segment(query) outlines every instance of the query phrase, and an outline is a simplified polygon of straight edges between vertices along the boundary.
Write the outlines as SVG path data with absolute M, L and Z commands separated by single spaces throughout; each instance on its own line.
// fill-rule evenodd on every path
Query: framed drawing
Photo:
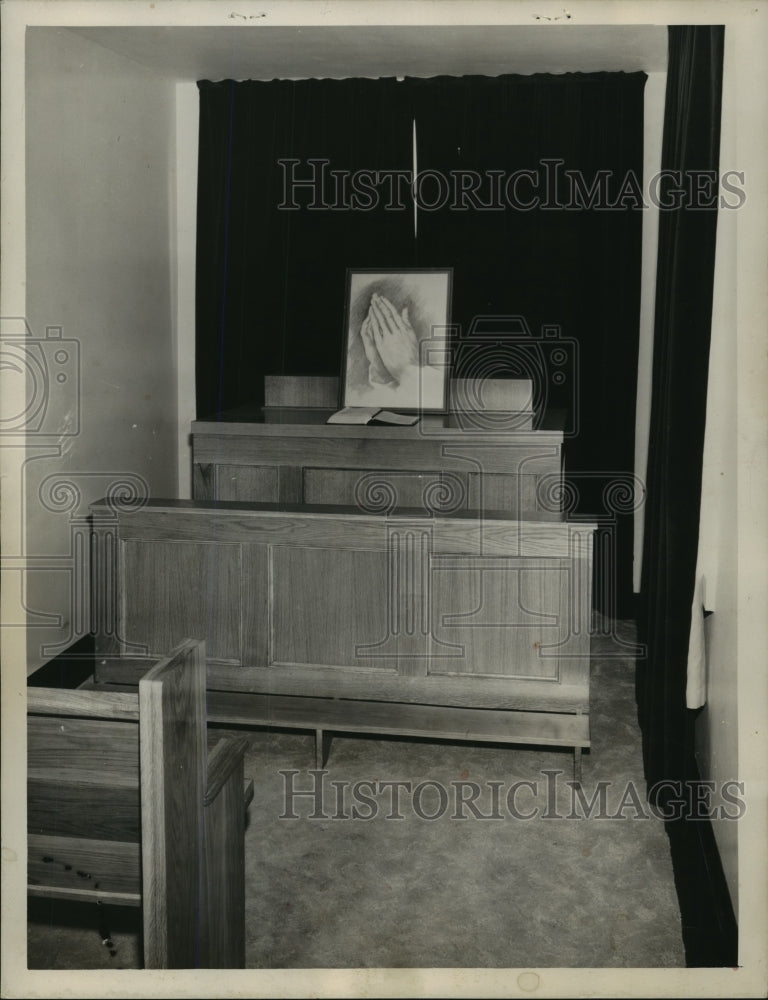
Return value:
M 343 382 L 343 407 L 383 407 L 423 412 L 444 410 L 450 365 L 449 333 L 452 268 L 435 269 L 349 269 L 347 276 L 347 288 Z

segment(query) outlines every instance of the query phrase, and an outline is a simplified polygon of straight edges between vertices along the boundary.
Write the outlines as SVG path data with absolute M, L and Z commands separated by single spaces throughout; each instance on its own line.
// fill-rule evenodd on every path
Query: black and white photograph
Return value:
M 573 4 L 527 0 L 243 0 L 7 0 L 2 4 L 0 338 L 2 742 L 2 997 L 764 997 L 768 991 L 768 672 L 768 281 L 768 4 L 763 0 L 574 0 Z
M 451 278 L 451 270 L 437 271 L 375 272 L 350 270 L 348 277 L 347 318 L 343 402 L 344 406 L 392 406 L 421 412 L 445 410 L 450 343 L 448 339 Z

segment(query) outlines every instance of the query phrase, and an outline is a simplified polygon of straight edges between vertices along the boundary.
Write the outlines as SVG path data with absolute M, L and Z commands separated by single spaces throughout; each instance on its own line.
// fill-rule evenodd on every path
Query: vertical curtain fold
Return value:
M 717 210 L 716 196 L 711 204 L 663 209 L 660 214 L 649 449 L 641 595 L 640 631 L 648 656 L 637 666 L 637 706 L 642 732 L 646 779 L 651 787 L 664 780 L 683 781 L 690 777 L 691 736 L 685 698 L 687 658 L 697 553 L 716 238 Z M 674 204 L 680 180 L 702 171 L 718 172 L 724 30 L 723 26 L 675 26 L 669 28 L 669 56 L 661 169 L 666 172 L 659 191 L 662 204 Z

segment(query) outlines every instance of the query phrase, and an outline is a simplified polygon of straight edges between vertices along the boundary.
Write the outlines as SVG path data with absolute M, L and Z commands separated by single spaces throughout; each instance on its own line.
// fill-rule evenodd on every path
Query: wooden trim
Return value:
M 45 885 L 27 885 L 28 894 L 35 897 L 72 902 L 102 903 L 119 906 L 141 907 L 141 897 L 140 893 L 105 892 L 100 890 L 78 889 Z
M 408 677 L 352 668 L 343 671 L 332 667 L 308 666 L 279 668 L 225 665 L 208 662 L 207 670 L 208 718 L 210 723 L 219 723 L 217 692 L 241 692 L 258 694 L 307 696 L 308 691 L 322 690 L 330 696 L 365 701 L 388 701 L 449 706 L 534 711 L 551 709 L 561 712 L 587 711 L 589 706 L 589 692 L 587 683 L 559 683 L 554 680 L 519 680 L 503 677 L 468 676 Z M 96 667 L 99 685 L 135 685 L 148 666 L 143 661 L 127 658 L 125 663 L 119 659 L 104 660 Z
M 73 690 L 29 687 L 27 691 L 27 714 L 67 716 L 135 721 L 139 719 L 139 703 L 137 694 L 96 690 Z
M 587 715 L 546 712 L 505 711 L 336 699 L 245 694 L 238 692 L 216 697 L 216 715 L 222 723 L 257 726 L 284 726 L 288 728 L 332 730 L 382 735 L 386 734 L 458 740 L 472 740 L 548 746 L 590 747 L 589 720 Z
M 138 843 L 36 834 L 28 834 L 28 893 L 33 896 L 76 901 L 100 901 L 117 905 L 139 906 L 141 902 L 140 887 L 140 855 Z
M 425 414 L 418 425 L 407 426 L 326 424 L 323 419 L 313 423 L 258 422 L 192 421 L 191 430 L 194 443 L 198 439 L 206 442 L 206 447 L 213 447 L 209 440 L 223 441 L 228 438 L 284 438 L 288 437 L 313 439 L 313 447 L 318 441 L 360 439 L 376 442 L 393 440 L 401 442 L 438 440 L 466 445 L 472 432 L 459 427 L 445 426 L 445 417 Z M 497 432 L 485 428 L 476 436 L 487 445 L 489 439 L 504 445 L 527 446 L 535 448 L 542 444 L 546 446 L 559 445 L 564 441 L 564 431 L 555 429 L 523 430 L 504 430 Z
M 423 512 L 410 511 L 388 516 L 363 514 L 355 509 L 294 506 L 271 504 L 215 504 L 184 502 L 154 501 L 120 517 L 120 541 L 136 540 L 203 541 L 281 544 L 380 549 L 387 547 L 387 529 L 392 526 L 422 530 L 428 527 L 432 536 L 432 552 L 437 555 L 484 555 L 562 557 L 586 558 L 596 525 L 591 522 L 512 520 L 497 512 L 478 518 L 476 512 L 459 512 L 449 517 L 433 517 Z
M 208 667 L 209 717 L 214 721 L 218 710 L 216 692 L 244 692 L 279 695 L 301 695 L 321 691 L 329 696 L 364 701 L 386 701 L 477 708 L 573 711 L 588 708 L 588 687 L 586 683 L 569 685 L 552 680 L 534 681 L 503 677 L 448 676 L 430 677 L 383 675 L 381 671 L 316 667 L 247 668 L 212 664 Z

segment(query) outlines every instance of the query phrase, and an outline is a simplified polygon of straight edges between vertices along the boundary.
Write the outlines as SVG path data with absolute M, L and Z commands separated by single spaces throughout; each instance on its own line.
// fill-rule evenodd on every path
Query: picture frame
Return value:
M 342 371 L 342 406 L 347 407 L 380 407 L 408 412 L 445 412 L 451 364 L 450 321 L 453 268 L 348 268 L 347 279 Z

